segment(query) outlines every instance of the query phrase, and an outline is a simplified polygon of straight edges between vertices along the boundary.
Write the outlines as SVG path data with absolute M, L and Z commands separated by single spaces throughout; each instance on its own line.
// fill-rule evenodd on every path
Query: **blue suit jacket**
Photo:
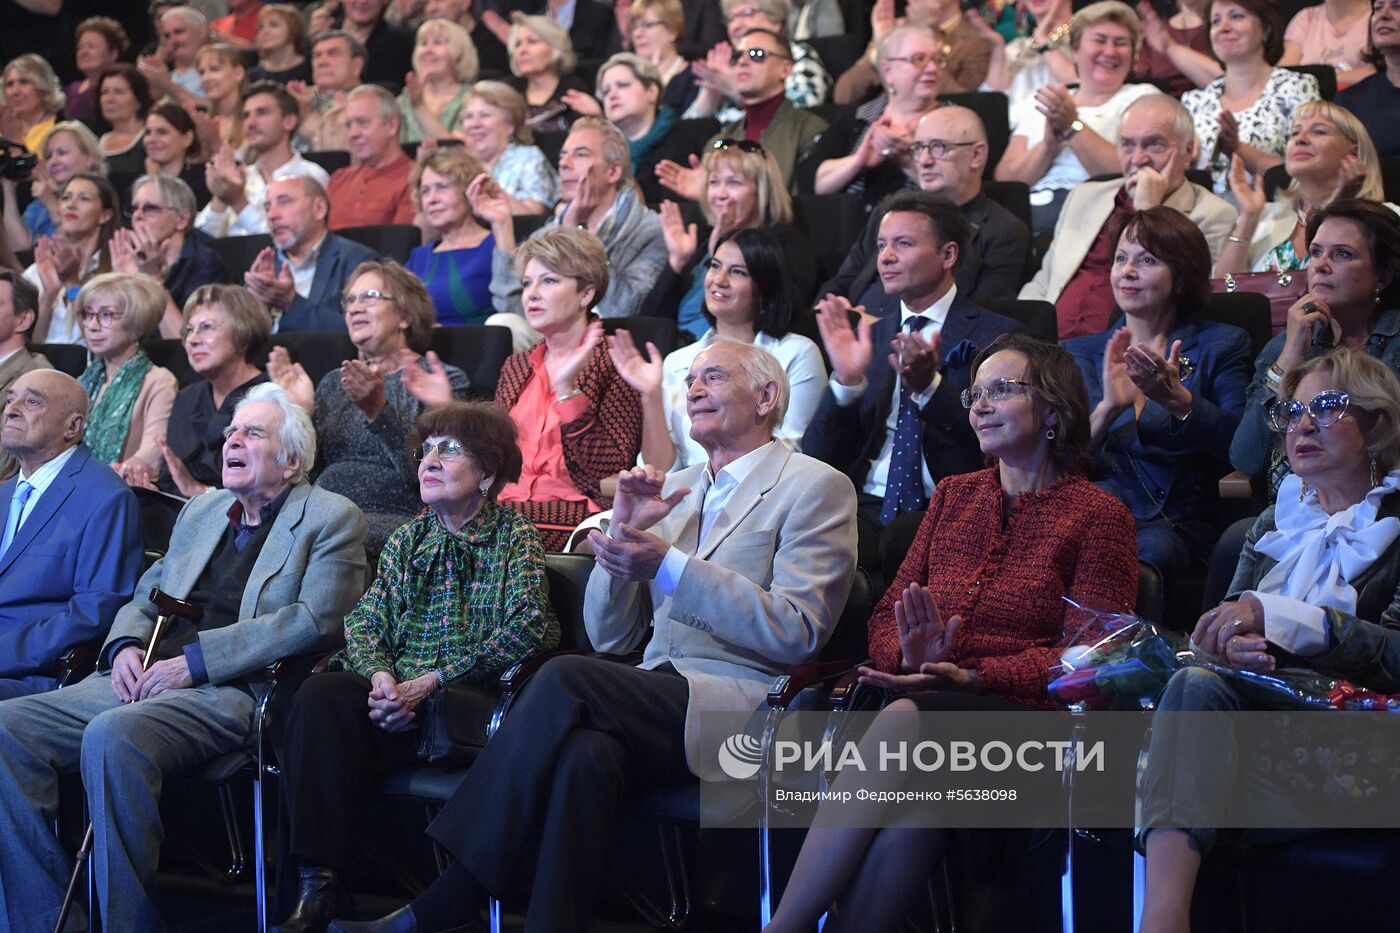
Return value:
M 922 411 L 924 457 L 933 479 L 983 469 L 986 461 L 960 401 L 960 392 L 971 384 L 971 360 L 999 334 L 1024 330 L 1021 322 L 983 309 L 959 295 L 953 301 L 940 335 L 941 383 Z M 894 394 L 895 374 L 886 361 L 887 349 L 900 329 L 900 299 L 886 295 L 866 310 L 879 316 L 871 331 L 875 355 L 867 375 L 868 387 L 858 402 L 848 408 L 839 407 L 828 385 L 803 438 L 803 451 L 845 472 L 859 491 L 863 488 L 869 468 L 883 446 Z
M 57 661 L 69 648 L 104 638 L 119 608 L 130 600 L 140 571 L 142 548 L 137 500 L 112 468 L 93 459 L 85 445 L 80 445 L 39 499 L 0 561 L 0 678 L 27 679 L 36 692 L 56 686 Z M 0 531 L 6 526 L 18 476 L 0 485 Z
M 280 320 L 279 332 L 304 331 L 345 331 L 345 325 L 341 299 L 341 293 L 351 273 L 362 262 L 378 259 L 378 254 L 368 247 L 355 241 L 328 232 L 317 261 L 312 287 L 307 297 L 298 296 L 285 311 Z M 276 269 L 280 272 L 282 261 L 279 254 L 276 261 Z

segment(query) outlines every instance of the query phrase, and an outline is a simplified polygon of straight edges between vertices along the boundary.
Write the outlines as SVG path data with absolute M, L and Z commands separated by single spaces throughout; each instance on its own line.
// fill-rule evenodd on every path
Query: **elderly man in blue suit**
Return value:
M 245 285 L 273 311 L 276 332 L 305 331 L 346 331 L 341 295 L 353 270 L 361 263 L 379 258 L 371 248 L 328 231 L 330 199 L 319 181 L 308 174 L 274 178 L 265 191 L 265 206 L 270 234 L 276 247 L 262 250 L 244 277 Z
M 0 702 L 0 929 L 20 933 L 47 933 L 54 927 L 71 865 L 50 827 L 57 811 L 59 775 L 80 771 L 94 825 L 94 876 L 105 930 L 157 933 L 165 928 L 151 901 L 162 835 L 157 813 L 164 781 L 216 757 L 251 745 L 258 702 L 268 688 L 262 672 L 280 658 L 325 653 L 343 641 L 343 617 L 363 592 L 366 520 L 353 502 L 309 484 L 305 475 L 315 460 L 315 434 L 308 415 L 273 384 L 252 388 L 236 409 L 223 449 L 222 488 L 191 499 L 174 526 L 168 553 L 142 576 L 134 599 L 118 612 L 94 675 L 64 690 Z M 157 610 L 147 597 L 154 587 L 204 610 L 198 623 L 180 618 L 157 645 L 150 645 Z M 144 672 L 141 664 L 148 649 L 159 658 Z
M 853 308 L 847 299 L 829 295 L 819 303 L 818 325 L 834 372 L 804 436 L 802 451 L 845 472 L 857 488 L 861 566 L 875 566 L 881 530 L 899 515 L 924 509 L 937 479 L 980 469 L 985 463 L 959 394 L 971 383 L 971 360 L 998 335 L 1023 329 L 1021 323 L 981 308 L 959 294 L 954 275 L 971 232 L 962 211 L 945 196 L 910 190 L 889 197 L 876 242 L 879 286 L 873 284 L 862 297 L 869 305 Z M 861 317 L 854 328 L 848 316 L 854 309 Z
M 137 502 L 127 485 L 106 465 L 92 458 L 81 442 L 88 409 L 86 394 L 71 376 L 44 368 L 23 374 L 9 389 L 0 426 L 0 443 L 20 464 L 19 474 L 0 486 L 0 662 L 0 700 L 55 689 L 59 660 L 71 648 L 104 638 L 119 608 L 130 599 L 139 573 L 142 553 Z

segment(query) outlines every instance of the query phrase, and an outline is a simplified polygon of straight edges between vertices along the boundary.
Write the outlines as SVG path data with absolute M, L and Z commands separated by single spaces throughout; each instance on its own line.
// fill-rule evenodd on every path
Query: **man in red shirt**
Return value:
M 409 180 L 414 164 L 399 144 L 400 117 L 396 101 L 388 91 L 376 85 L 362 85 L 349 92 L 344 109 L 348 148 L 353 164 L 333 172 L 327 189 L 331 204 L 330 229 L 383 224 L 412 224 L 414 212 L 409 190 Z

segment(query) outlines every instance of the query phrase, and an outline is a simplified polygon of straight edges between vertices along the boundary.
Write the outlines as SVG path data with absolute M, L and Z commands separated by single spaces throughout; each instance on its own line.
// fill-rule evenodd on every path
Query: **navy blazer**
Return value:
M 1138 521 L 1148 521 L 1161 515 L 1172 521 L 1201 519 L 1210 497 L 1208 488 L 1225 472 L 1230 443 L 1240 421 L 1250 380 L 1251 344 L 1247 332 L 1233 325 L 1188 319 L 1179 323 L 1167 342 L 1182 341 L 1181 354 L 1192 362 L 1191 372 L 1182 383 L 1194 396 L 1190 415 L 1184 424 L 1176 423 L 1165 409 L 1149 399 L 1139 418 L 1127 409 L 1112 424 L 1100 454 L 1110 471 L 1098 484 L 1125 503 Z M 1107 341 L 1119 327 L 1113 324 L 1105 332 L 1072 338 L 1063 342 L 1083 374 L 1091 412 L 1103 398 L 1103 363 Z
M 298 296 L 284 312 L 280 320 L 279 332 L 306 331 L 345 331 L 341 294 L 353 270 L 362 262 L 376 260 L 380 257 L 370 248 L 360 243 L 328 232 L 318 257 L 312 287 L 307 297 Z M 276 270 L 280 272 L 282 260 L 280 253 L 276 259 Z
M 976 354 L 1002 333 L 1023 331 L 1022 323 L 981 308 L 958 294 L 951 306 L 940 336 L 940 385 L 922 411 L 924 459 L 934 480 L 984 468 L 986 462 L 959 397 L 971 383 L 971 363 Z M 875 351 L 864 396 L 849 408 L 839 406 L 828 384 L 803 439 L 803 452 L 825 462 L 846 473 L 858 490 L 863 488 L 871 462 L 880 454 L 893 401 L 895 374 L 886 361 L 887 349 L 900 329 L 900 300 L 886 295 L 878 304 L 865 306 L 878 317 L 871 330 Z
M 130 600 L 141 568 L 142 550 L 138 506 L 134 494 L 109 466 L 93 459 L 85 445 L 79 445 L 34 507 L 0 561 L 0 678 L 23 679 L 37 692 L 56 687 L 57 663 L 68 648 L 104 639 L 118 610 Z M 18 476 L 0 485 L 0 532 L 6 526 Z

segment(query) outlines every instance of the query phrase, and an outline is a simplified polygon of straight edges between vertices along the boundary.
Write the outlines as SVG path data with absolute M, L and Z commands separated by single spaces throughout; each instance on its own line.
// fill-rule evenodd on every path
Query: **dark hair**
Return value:
M 119 56 L 126 53 L 130 45 L 130 40 L 123 26 L 117 20 L 104 16 L 91 16 L 79 23 L 74 32 L 75 41 L 85 33 L 92 32 L 101 36 L 110 49 L 116 52 Z
M 1112 221 L 1109 228 L 1109 241 L 1115 249 L 1125 236 L 1168 266 L 1172 274 L 1171 299 L 1178 320 L 1185 320 L 1204 307 L 1211 294 L 1210 280 L 1212 263 L 1209 245 L 1199 227 L 1179 211 L 1165 206 L 1160 206 L 1120 216 Z
M 1368 31 L 1367 42 L 1361 56 L 1363 62 L 1374 66 L 1384 78 L 1387 72 L 1386 58 L 1383 53 L 1376 47 L 1374 39 L 1374 20 L 1378 9 L 1373 2 L 1371 11 L 1368 21 Z
M 253 97 L 259 95 L 269 95 L 274 97 L 283 115 L 299 115 L 299 106 L 297 102 L 282 84 L 273 81 L 263 80 L 251 84 L 246 87 L 241 96 L 241 100 L 244 104 Z
M 119 62 L 102 71 L 97 83 L 97 94 L 99 98 L 103 84 L 111 77 L 120 77 L 127 83 L 137 101 L 139 118 L 145 119 L 154 104 L 154 100 L 148 79 L 134 65 Z
M 779 51 L 787 57 L 789 61 L 793 60 L 794 55 L 790 39 L 782 33 L 770 29 L 759 27 L 754 27 L 745 31 L 740 38 L 744 38 L 755 34 L 767 36 L 773 39 L 779 45 Z
M 876 215 L 881 219 L 889 213 L 902 212 L 923 214 L 928 220 L 932 231 L 940 246 L 952 242 L 957 246 L 957 259 L 954 268 L 963 260 L 972 229 L 961 209 L 944 195 L 918 190 L 901 190 L 887 197 L 877 206 Z
M 493 476 L 493 482 L 484 495 L 493 502 L 502 487 L 519 479 L 523 462 L 515 422 L 503 407 L 493 402 L 465 402 L 453 401 L 426 411 L 417 418 L 406 440 L 410 456 L 428 438 L 434 436 L 449 437 L 459 442 L 477 461 L 483 474 Z
M 773 338 L 782 338 L 789 332 L 796 304 L 796 298 L 781 242 L 772 227 L 760 227 L 734 230 L 723 235 L 716 244 L 716 253 L 719 246 L 731 242 L 739 249 L 752 284 L 755 305 L 754 328 Z M 715 319 L 706 306 L 701 308 L 704 317 L 713 327 Z
M 1339 199 L 1328 206 L 1313 211 L 1308 217 L 1306 228 L 1306 242 L 1309 248 L 1322 223 L 1329 219 L 1348 220 L 1360 228 L 1370 250 L 1373 264 L 1379 274 L 1389 273 L 1390 280 L 1378 297 L 1383 308 L 1400 308 L 1400 216 L 1378 202 L 1359 198 Z
M 36 321 L 39 302 L 39 291 L 33 284 L 23 277 L 22 273 L 13 269 L 0 267 L 0 282 L 7 282 L 11 287 L 11 301 L 13 314 L 17 319 L 27 312 L 35 316 L 25 334 L 26 344 L 33 334 L 33 326 Z
M 115 188 L 106 176 L 97 172 L 89 171 L 73 174 L 59 192 L 60 198 L 65 190 L 75 181 L 85 181 L 94 185 L 97 190 L 102 209 L 109 211 L 110 215 L 108 222 L 100 227 L 98 234 L 98 245 L 99 265 L 96 273 L 106 273 L 112 270 L 111 262 L 110 243 L 120 223 L 122 212 L 120 198 Z
M 1270 65 L 1276 65 L 1283 55 L 1285 26 L 1280 8 L 1276 0 L 1226 0 L 1259 19 L 1264 31 L 1263 56 Z M 1222 0 L 1209 0 L 1204 13 L 1205 26 L 1208 37 L 1213 7 Z M 1214 57 L 1213 46 L 1210 53 Z
M 186 151 L 185 158 L 186 164 L 198 164 L 204 161 L 202 146 L 197 128 L 188 112 L 181 106 L 168 98 L 163 98 L 153 106 L 147 116 L 157 116 L 166 121 L 180 134 L 192 134 L 191 144 Z
M 978 353 L 972 364 L 971 375 L 973 380 L 987 358 L 1005 349 L 1026 355 L 1028 363 L 1024 379 L 1058 417 L 1054 438 L 1050 441 L 1051 455 L 1063 474 L 1084 474 L 1092 467 L 1089 404 L 1082 374 L 1070 353 L 1057 344 L 1046 342 L 1023 333 L 1009 333 L 1000 335 Z
M 342 39 L 346 41 L 351 58 L 358 58 L 363 62 L 368 60 L 368 52 L 364 45 L 356 38 L 344 29 L 333 29 L 320 32 L 311 38 L 309 47 L 313 52 L 316 45 L 324 41 L 335 39 Z

